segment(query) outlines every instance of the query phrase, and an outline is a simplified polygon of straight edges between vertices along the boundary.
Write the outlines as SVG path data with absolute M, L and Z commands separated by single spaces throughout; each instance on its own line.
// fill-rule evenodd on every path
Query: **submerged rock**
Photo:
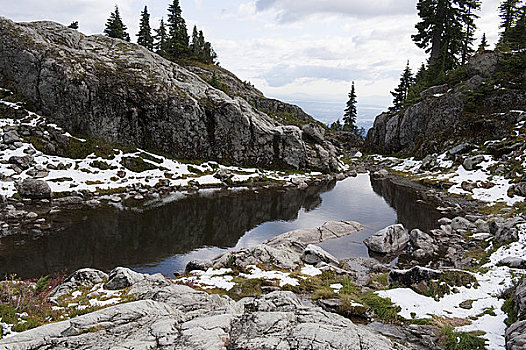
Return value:
M 393 225 L 379 231 L 372 236 L 364 240 L 364 244 L 372 251 L 378 253 L 387 254 L 396 252 L 401 250 L 406 247 L 409 241 L 409 238 L 403 226 L 399 224 L 397 225 Z

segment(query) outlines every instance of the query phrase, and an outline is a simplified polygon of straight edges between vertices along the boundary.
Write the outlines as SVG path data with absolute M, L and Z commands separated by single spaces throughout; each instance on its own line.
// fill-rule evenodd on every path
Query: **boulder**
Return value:
M 498 264 L 500 266 L 506 266 L 511 268 L 522 269 L 526 269 L 526 259 L 524 259 L 517 257 L 508 257 L 499 261 Z
M 437 247 L 434 245 L 434 241 L 432 237 L 426 233 L 418 229 L 415 229 L 410 232 L 409 236 L 411 244 L 416 250 L 422 250 L 416 254 L 420 257 L 432 255 L 436 251 Z
M 433 154 L 429 155 L 427 155 L 422 161 L 420 168 L 421 171 L 426 171 L 431 170 L 437 167 L 438 165 L 437 156 Z
M 462 217 L 455 217 L 451 222 L 450 226 L 454 231 L 461 230 L 468 231 L 472 230 L 476 230 L 476 226 L 468 220 Z
M 464 170 L 465 169 L 469 171 L 474 170 L 476 166 L 484 161 L 484 156 L 480 155 L 472 157 L 470 157 L 466 158 L 463 163 Z
M 509 327 L 506 331 L 506 350 L 522 350 L 526 348 L 526 320 L 516 322 Z
M 323 143 L 325 140 L 325 129 L 321 126 L 316 124 L 310 123 L 305 125 L 302 128 L 303 134 L 307 141 L 311 140 L 319 143 Z
M 522 282 L 516 289 L 513 296 L 514 300 L 515 311 L 517 315 L 520 320 L 526 319 L 526 279 L 522 281 Z
M 33 156 L 27 155 L 23 156 L 11 156 L 8 161 L 9 163 L 17 166 L 21 169 L 24 170 L 29 169 L 34 160 Z
M 526 182 L 519 182 L 519 183 L 512 185 L 513 190 L 515 195 L 526 197 Z
M 457 154 L 462 154 L 467 152 L 474 148 L 474 147 L 472 144 L 468 143 L 462 143 L 450 149 L 446 152 L 448 157 L 451 159 L 452 158 L 454 159 Z
M 305 262 L 305 263 L 315 265 L 321 262 L 338 266 L 339 262 L 334 256 L 324 250 L 320 247 L 310 244 L 304 249 L 301 259 Z
M 108 275 L 102 271 L 90 268 L 84 268 L 77 271 L 65 279 L 62 283 L 57 286 L 52 290 L 51 295 L 56 298 L 69 293 L 81 287 L 93 287 L 95 284 L 102 283 L 108 279 Z
M 396 252 L 402 250 L 409 243 L 409 238 L 403 226 L 399 224 L 393 225 L 379 231 L 372 236 L 364 240 L 364 244 L 372 251 L 378 253 L 387 254 Z
M 491 222 L 489 226 L 490 230 L 490 233 L 494 235 L 496 242 L 500 243 L 504 243 L 518 240 L 518 232 L 517 225 L 526 223 L 526 220 L 519 216 L 510 219 L 504 220 L 496 220 Z
M 160 285 L 165 285 L 168 283 L 161 274 L 149 275 L 138 273 L 127 268 L 122 267 L 118 267 L 109 272 L 108 280 L 104 286 L 106 289 L 113 290 L 120 290 L 131 286 L 143 281 L 147 281 L 149 283 L 156 283 Z
M 15 130 L 11 130 L 6 132 L 3 134 L 3 142 L 6 144 L 13 144 L 13 143 L 21 141 L 21 140 L 18 134 Z
M 198 270 L 201 271 L 205 271 L 212 267 L 212 262 L 209 260 L 193 260 L 189 262 L 188 262 L 185 268 L 185 272 L 189 273 L 189 272 Z
M 421 282 L 427 282 L 427 281 L 439 278 L 442 274 L 442 271 L 434 270 L 418 266 L 416 266 L 408 270 L 396 270 L 394 269 L 389 272 L 388 279 L 390 286 L 395 286 L 410 287 L 414 285 L 417 285 Z
M 28 178 L 26 178 L 17 184 L 17 189 L 22 198 L 39 199 L 50 199 L 52 193 L 51 189 L 49 185 L 46 181 Z
M 448 92 L 449 88 L 447 84 L 442 84 L 444 85 L 433 86 L 421 92 L 420 95 L 423 98 L 427 98 L 434 97 L 437 95 L 446 94 L 444 93 Z

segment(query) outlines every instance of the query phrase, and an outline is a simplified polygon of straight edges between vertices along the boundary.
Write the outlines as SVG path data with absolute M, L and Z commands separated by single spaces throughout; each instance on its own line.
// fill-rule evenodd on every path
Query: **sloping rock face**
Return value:
M 333 349 L 364 350 L 388 350 L 405 348 L 343 317 L 304 303 L 291 292 L 275 292 L 256 298 L 245 298 L 236 303 L 230 298 L 196 291 L 186 286 L 176 285 L 166 280 L 161 282 L 146 276 L 131 286 L 130 292 L 136 296 L 136 301 L 114 306 L 68 320 L 39 327 L 0 341 L 0 349 L 21 350 L 54 348 L 59 349 L 193 349 L 197 350 L 230 349 L 296 349 L 329 350 Z
M 475 55 L 462 69 L 463 79 L 458 84 L 434 86 L 421 93 L 421 101 L 398 113 L 383 113 L 376 117 L 373 128 L 369 130 L 364 147 L 371 151 L 386 154 L 398 153 L 417 156 L 422 158 L 429 154 L 445 151 L 463 140 L 482 141 L 489 139 L 498 139 L 508 135 L 510 127 L 518 121 L 511 111 L 526 109 L 526 92 L 518 88 L 502 88 L 492 81 L 495 74 L 503 70 L 505 57 L 493 52 Z M 475 100 L 481 96 L 485 97 L 481 101 Z
M 209 159 L 238 164 L 268 167 L 307 168 L 328 171 L 337 169 L 336 150 L 329 142 L 316 143 L 303 141 L 302 131 L 298 127 L 282 125 L 263 113 L 254 109 L 247 101 L 238 97 L 231 98 L 223 92 L 214 88 L 193 73 L 137 45 L 99 35 L 87 36 L 53 22 L 16 23 L 0 17 L 0 84 L 26 97 L 41 114 L 51 117 L 69 131 L 101 139 L 108 142 L 157 150 L 185 159 Z

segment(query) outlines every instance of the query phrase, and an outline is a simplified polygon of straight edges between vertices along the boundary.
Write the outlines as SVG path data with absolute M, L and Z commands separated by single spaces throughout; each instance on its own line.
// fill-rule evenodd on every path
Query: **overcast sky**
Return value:
M 407 59 L 415 71 L 428 56 L 410 41 L 418 18 L 416 12 L 417 0 L 186 0 L 180 2 L 190 32 L 194 24 L 201 28 L 218 53 L 220 64 L 245 80 L 250 81 L 268 96 L 297 103 L 320 120 L 327 122 L 340 118 L 351 82 L 355 80 L 359 105 L 359 117 L 366 120 L 391 104 L 389 91 L 395 88 Z M 115 4 L 119 7 L 133 41 L 138 30 L 140 11 L 147 5 L 152 16 L 151 25 L 156 28 L 161 17 L 165 16 L 170 0 L 19 0 L 15 1 L 1 0 L 0 15 L 16 21 L 53 20 L 67 25 L 72 21 L 79 21 L 80 31 L 89 34 L 102 32 L 106 21 Z M 498 0 L 483 0 L 483 7 L 478 20 L 477 45 L 484 31 L 492 48 L 497 39 L 499 18 L 497 14 Z

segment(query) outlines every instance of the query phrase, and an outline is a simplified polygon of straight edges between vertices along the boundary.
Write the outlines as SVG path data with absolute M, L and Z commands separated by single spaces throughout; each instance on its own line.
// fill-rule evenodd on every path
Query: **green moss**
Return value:
M 158 169 L 158 166 L 155 166 L 155 165 L 148 162 L 145 162 L 142 158 L 138 157 L 123 157 L 122 160 L 122 165 L 129 170 L 138 173 L 143 172 L 149 170 Z
M 505 321 L 505 324 L 509 327 L 518 320 L 518 317 L 516 312 L 515 311 L 515 305 L 513 297 L 509 297 L 504 303 L 501 309 L 504 313 L 508 316 Z
M 470 333 L 458 332 L 454 331 L 452 327 L 444 327 L 442 331 L 442 339 L 441 344 L 448 350 L 485 350 L 485 339 L 480 337 L 481 333 L 480 332 L 474 333 Z
M 10 324 L 14 324 L 18 322 L 18 318 L 16 310 L 12 307 L 8 305 L 4 304 L 0 304 L 0 318 L 2 322 Z
M 361 296 L 361 301 L 371 308 L 375 315 L 380 319 L 387 322 L 392 322 L 397 321 L 402 319 L 398 314 L 401 310 L 401 308 L 393 303 L 390 299 L 381 297 L 377 295 L 372 291 L 365 293 Z
M 432 297 L 437 301 L 445 295 L 452 293 L 454 287 L 477 287 L 478 285 L 477 279 L 471 274 L 463 271 L 444 271 L 440 277 L 435 280 L 431 280 L 426 283 L 421 283 L 413 287 L 414 290 L 419 293 L 426 296 Z

